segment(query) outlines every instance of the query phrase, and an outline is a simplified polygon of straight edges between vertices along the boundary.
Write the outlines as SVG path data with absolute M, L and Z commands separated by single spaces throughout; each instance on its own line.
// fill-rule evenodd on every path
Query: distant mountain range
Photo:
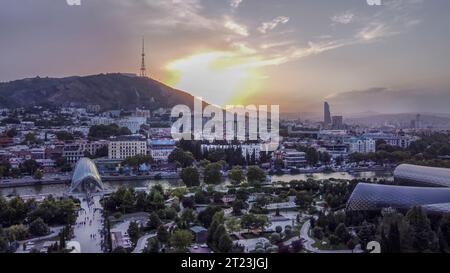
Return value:
M 92 105 L 100 105 L 102 110 L 121 109 L 133 110 L 137 107 L 145 107 L 149 109 L 168 108 L 180 104 L 184 104 L 192 107 L 193 103 L 193 96 L 185 92 L 174 89 L 162 83 L 150 78 L 144 78 L 126 74 L 114 73 L 116 74 L 104 74 L 88 76 L 78 76 L 62 78 L 41 78 L 39 77 L 0 83 L 0 107 L 16 108 L 17 107 L 28 107 L 36 105 L 60 106 L 77 105 L 83 106 Z
M 402 113 L 398 114 L 376 114 L 364 116 L 351 116 L 345 119 L 345 123 L 350 124 L 371 125 L 376 124 L 380 125 L 385 124 L 398 124 L 409 125 L 412 120 L 415 120 L 418 113 Z M 420 120 L 423 126 L 429 127 L 428 126 L 444 128 L 450 128 L 450 117 L 448 114 L 430 113 L 420 113 Z

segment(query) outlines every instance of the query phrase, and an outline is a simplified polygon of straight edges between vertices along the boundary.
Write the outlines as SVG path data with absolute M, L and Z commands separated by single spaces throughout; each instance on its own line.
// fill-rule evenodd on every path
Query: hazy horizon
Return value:
M 332 1 L 256 0 L 153 0 L 145 1 L 97 0 L 83 1 L 80 7 L 69 6 L 63 1 L 4 0 L 0 13 L 0 33 L 5 39 L 0 39 L 0 82 L 38 76 L 60 77 L 120 72 L 125 73 L 139 73 L 141 40 L 145 36 L 148 73 L 152 78 L 216 104 L 280 104 L 283 113 L 322 112 L 323 101 L 330 102 L 334 114 L 344 114 L 372 112 L 383 113 L 450 113 L 450 80 L 447 74 L 450 69 L 450 38 L 442 33 L 450 33 L 450 2 L 443 0 L 385 0 L 380 7 L 367 5 L 365 0 Z

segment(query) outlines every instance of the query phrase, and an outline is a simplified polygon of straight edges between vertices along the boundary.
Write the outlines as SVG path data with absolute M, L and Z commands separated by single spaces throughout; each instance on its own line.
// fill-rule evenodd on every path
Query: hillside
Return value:
M 10 108 L 21 107 L 27 107 L 37 105 L 60 106 L 66 106 L 70 104 L 80 105 L 82 106 L 96 104 L 100 105 L 104 111 L 105 110 L 122 108 L 131 110 L 137 107 L 146 107 L 152 109 L 172 107 L 178 104 L 193 105 L 193 97 L 189 94 L 179 90 L 174 89 L 158 81 L 148 78 L 142 78 L 118 73 L 116 74 L 104 74 L 80 77 L 54 78 L 35 78 L 19 80 L 4 83 L 0 83 L 0 107 L 6 107 Z

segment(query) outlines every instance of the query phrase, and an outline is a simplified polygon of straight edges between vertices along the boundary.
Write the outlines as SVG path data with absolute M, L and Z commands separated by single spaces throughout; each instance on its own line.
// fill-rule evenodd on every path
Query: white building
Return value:
M 100 125 L 110 125 L 114 123 L 114 119 L 106 117 L 102 117 L 98 116 L 100 117 L 94 117 L 90 120 L 90 124 L 93 126 Z
M 100 140 L 100 141 L 91 142 L 85 141 L 78 141 L 73 143 L 65 144 L 64 148 L 63 149 L 63 154 L 62 154 L 66 161 L 70 163 L 74 163 L 78 162 L 81 158 L 86 157 L 86 154 L 94 155 L 98 152 L 97 151 L 104 147 L 108 146 L 108 141 L 104 140 Z
M 295 150 L 285 150 L 284 153 L 284 164 L 286 168 L 291 168 L 295 167 L 296 168 L 305 166 L 307 162 L 306 159 L 306 153 Z
M 241 149 L 242 151 L 242 155 L 244 158 L 248 156 L 251 156 L 250 157 L 254 155 L 256 160 L 260 159 L 261 148 L 261 144 L 243 144 L 235 145 L 229 144 L 225 145 L 213 144 L 204 144 L 202 145 L 201 146 L 202 152 L 207 151 L 219 150 L 236 149 Z
M 122 137 L 112 138 L 108 146 L 108 155 L 109 159 L 117 159 L 121 160 L 138 155 L 147 155 L 147 142 L 145 138 L 141 136 L 124 136 Z
M 376 142 L 374 139 L 368 138 L 351 138 L 348 143 L 349 145 L 349 152 L 350 154 L 357 153 L 369 153 L 376 152 Z
M 147 120 L 147 118 L 143 117 L 130 117 L 126 118 L 119 120 L 118 125 L 121 127 L 125 127 L 129 129 L 133 134 L 139 133 L 141 126 L 145 124 Z
M 414 136 L 412 136 L 401 134 L 379 132 L 377 133 L 370 133 L 363 135 L 366 137 L 371 138 L 375 140 L 384 140 L 388 145 L 401 147 L 401 148 L 405 149 L 409 147 L 412 143 L 418 140 L 418 138 Z

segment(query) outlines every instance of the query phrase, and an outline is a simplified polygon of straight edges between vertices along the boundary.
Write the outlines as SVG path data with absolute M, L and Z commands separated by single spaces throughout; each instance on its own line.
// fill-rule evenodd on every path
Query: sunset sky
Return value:
M 390 113 L 419 112 L 450 113 L 450 0 L 384 0 L 382 6 L 370 6 L 363 0 L 83 0 L 80 7 L 69 6 L 62 0 L 2 0 L 0 10 L 0 82 L 36 76 L 56 77 L 114 72 L 139 72 L 141 37 L 146 39 L 148 72 L 151 77 L 217 104 L 280 104 L 283 112 L 301 112 L 320 111 L 323 100 L 330 100 L 334 111 L 341 113 L 356 113 L 370 111 Z

